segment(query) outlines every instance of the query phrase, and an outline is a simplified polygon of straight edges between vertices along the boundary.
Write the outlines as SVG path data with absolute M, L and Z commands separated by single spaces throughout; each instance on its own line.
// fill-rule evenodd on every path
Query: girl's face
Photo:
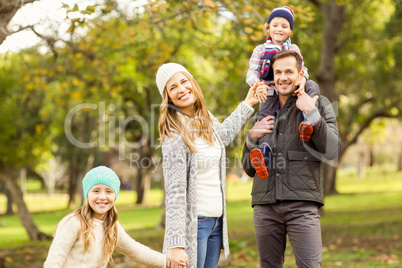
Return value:
M 274 44 L 279 45 L 288 39 L 291 33 L 290 24 L 288 20 L 282 17 L 276 17 L 271 20 L 271 21 L 269 25 L 269 35 L 271 39 Z
M 182 73 L 178 72 L 171 77 L 168 81 L 166 85 L 166 89 L 169 97 L 173 104 L 180 108 L 182 112 L 188 115 L 192 115 L 195 108 L 194 104 L 196 100 L 196 96 L 195 96 L 193 87 L 189 79 Z
M 115 194 L 114 190 L 110 187 L 106 185 L 102 184 L 97 184 L 92 187 L 89 191 L 87 197 L 87 199 L 91 208 L 92 208 L 95 213 L 95 218 L 102 220 L 106 212 L 108 212 L 114 206 Z

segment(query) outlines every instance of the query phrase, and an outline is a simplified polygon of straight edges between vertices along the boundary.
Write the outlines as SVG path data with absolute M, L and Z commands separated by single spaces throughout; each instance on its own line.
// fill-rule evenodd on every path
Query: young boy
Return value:
M 259 119 L 263 118 L 269 115 L 274 116 L 276 111 L 279 107 L 278 103 L 279 101 L 274 82 L 274 75 L 271 66 L 271 60 L 276 53 L 283 50 L 294 50 L 301 55 L 300 50 L 296 44 L 292 44 L 290 39 L 293 34 L 294 19 L 293 16 L 293 10 L 286 6 L 275 8 L 271 13 L 266 24 L 264 25 L 268 35 L 265 44 L 260 44 L 255 48 L 249 61 L 249 68 L 247 73 L 246 82 L 251 86 L 255 83 L 264 83 L 269 86 L 267 97 L 266 101 L 260 105 Z M 264 179 L 269 176 L 267 168 L 271 165 L 270 159 L 274 142 L 273 135 L 269 134 L 269 142 L 260 145 L 260 150 L 257 149 L 251 153 L 250 158 L 256 158 L 257 161 L 251 161 L 260 178 Z M 308 79 L 308 71 L 303 62 L 302 68 L 304 72 L 304 77 L 299 81 L 298 88 L 295 94 L 304 90 L 311 96 L 319 95 L 319 89 L 316 83 Z M 312 126 L 305 120 L 306 116 L 301 113 L 302 118 L 302 122 L 299 127 L 300 137 L 302 141 L 308 141 L 312 133 Z M 261 160 L 265 157 L 265 161 Z

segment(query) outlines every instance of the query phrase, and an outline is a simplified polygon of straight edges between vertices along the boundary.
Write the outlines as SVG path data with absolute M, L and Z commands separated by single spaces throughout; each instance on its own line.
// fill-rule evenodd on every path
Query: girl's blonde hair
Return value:
M 102 260 L 111 258 L 117 241 L 118 226 L 117 225 L 118 214 L 117 210 L 114 205 L 105 215 L 103 222 L 104 235 L 103 248 L 103 253 Z M 73 215 L 78 218 L 81 225 L 81 228 L 79 237 L 85 252 L 88 250 L 91 242 L 94 242 L 95 236 L 94 238 L 92 219 L 95 213 L 87 201 L 82 207 L 78 209 L 71 213 Z
M 269 35 L 270 24 L 266 23 L 264 24 L 265 32 L 267 35 L 268 37 Z M 293 30 L 291 30 L 289 34 L 289 35 L 288 39 L 289 38 L 293 37 Z
M 205 105 L 205 100 L 202 92 L 196 80 L 186 73 L 184 72 L 180 72 L 189 80 L 192 86 L 195 100 L 194 106 L 196 110 L 191 118 L 183 113 L 181 117 L 178 113 L 180 113 L 180 109 L 173 104 L 169 97 L 165 86 L 162 96 L 162 103 L 160 107 L 160 113 L 158 127 L 160 135 L 160 141 L 163 142 L 166 137 L 172 137 L 172 132 L 176 132 L 180 134 L 191 153 L 197 152 L 194 141 L 197 137 L 201 137 L 212 146 L 215 140 L 212 128 L 212 124 L 213 124 L 208 111 Z

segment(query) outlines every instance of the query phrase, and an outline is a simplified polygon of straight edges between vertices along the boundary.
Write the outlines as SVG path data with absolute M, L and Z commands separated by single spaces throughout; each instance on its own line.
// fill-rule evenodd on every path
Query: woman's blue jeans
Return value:
M 220 255 L 221 250 L 223 245 L 222 238 L 222 217 L 210 217 L 198 216 L 198 226 L 197 241 L 198 245 L 197 248 L 197 268 L 212 268 L 217 267 Z

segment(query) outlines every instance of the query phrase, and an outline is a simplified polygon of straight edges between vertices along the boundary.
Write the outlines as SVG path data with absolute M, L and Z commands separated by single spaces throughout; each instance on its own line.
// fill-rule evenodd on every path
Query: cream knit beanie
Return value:
M 166 85 L 166 84 L 171 77 L 178 72 L 184 72 L 188 74 L 192 77 L 192 76 L 185 67 L 179 64 L 175 63 L 167 63 L 162 65 L 161 65 L 158 70 L 156 76 L 156 83 L 160 93 L 162 97 L 163 96 L 163 92 Z

